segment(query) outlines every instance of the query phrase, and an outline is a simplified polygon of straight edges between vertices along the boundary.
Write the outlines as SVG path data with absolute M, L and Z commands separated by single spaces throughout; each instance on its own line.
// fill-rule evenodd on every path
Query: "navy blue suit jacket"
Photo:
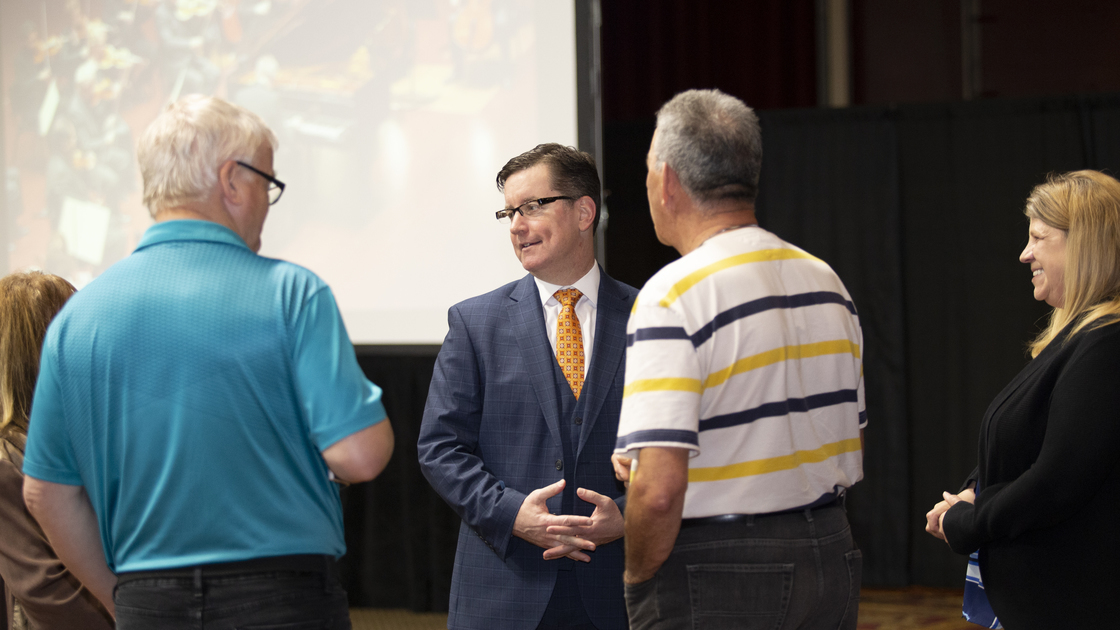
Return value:
M 564 466 L 574 482 L 565 487 L 577 515 L 590 516 L 595 506 L 573 496 L 578 486 L 612 497 L 623 509 L 625 492 L 614 476 L 611 461 L 623 394 L 626 325 L 637 290 L 601 274 L 592 357 L 580 400 L 583 405 L 582 430 L 573 461 L 564 461 L 560 430 L 569 430 L 573 418 L 562 418 L 555 357 L 547 336 L 539 293 L 531 275 L 486 294 L 462 302 L 449 309 L 449 331 L 438 356 L 423 419 L 418 446 L 421 469 L 434 488 L 462 517 L 452 583 L 449 628 L 534 628 L 540 623 L 555 583 L 559 564 L 570 560 L 543 561 L 543 549 L 512 535 L 514 520 L 527 494 L 564 478 Z M 601 630 L 627 627 L 622 581 L 623 543 L 621 539 L 591 552 L 591 563 L 573 563 L 580 594 L 588 615 Z M 561 514 L 561 494 L 547 501 L 552 514 Z

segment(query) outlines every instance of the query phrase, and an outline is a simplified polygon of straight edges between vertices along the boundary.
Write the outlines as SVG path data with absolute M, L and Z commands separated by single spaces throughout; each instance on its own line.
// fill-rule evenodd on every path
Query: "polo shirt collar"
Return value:
M 159 222 L 155 223 L 146 230 L 135 251 L 151 246 L 167 242 L 184 241 L 201 241 L 227 244 L 237 246 L 251 251 L 244 241 L 232 230 L 215 222 L 200 220 L 183 219 Z

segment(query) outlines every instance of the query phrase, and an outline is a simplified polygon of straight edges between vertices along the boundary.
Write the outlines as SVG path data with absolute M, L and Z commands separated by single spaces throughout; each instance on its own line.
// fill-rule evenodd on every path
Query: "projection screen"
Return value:
M 331 285 L 355 344 L 431 344 L 443 341 L 448 306 L 520 277 L 524 273 L 513 254 L 507 231 L 493 216 L 504 205 L 493 179 L 506 160 L 542 142 L 577 143 L 575 0 L 22 0 L 0 3 L 0 51 L 3 95 L 3 156 L 6 175 L 3 234 L 8 247 L 2 272 L 35 268 L 62 275 L 81 288 L 133 249 L 151 220 L 141 201 L 141 183 L 135 161 L 135 139 L 167 103 L 189 93 L 215 94 L 258 112 L 277 134 L 276 174 L 288 187 L 265 224 L 261 254 L 294 262 L 313 270 Z

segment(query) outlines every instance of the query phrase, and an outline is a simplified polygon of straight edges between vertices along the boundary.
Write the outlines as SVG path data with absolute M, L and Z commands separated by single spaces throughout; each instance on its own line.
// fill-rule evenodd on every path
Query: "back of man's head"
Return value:
M 679 94 L 662 106 L 657 113 L 657 131 L 652 148 L 659 163 L 668 163 L 677 174 L 684 189 L 695 202 L 701 205 L 728 200 L 743 201 L 753 203 L 757 195 L 762 155 L 761 133 L 757 115 L 740 100 L 717 90 L 690 90 Z
M 153 217 L 163 210 L 186 203 L 203 201 L 218 184 L 218 168 L 228 160 L 252 161 L 255 153 L 264 145 L 275 151 L 278 145 L 276 137 L 259 116 L 250 111 L 216 97 L 189 95 L 170 105 L 153 121 L 140 138 L 137 151 L 143 182 L 143 200 Z
M 592 231 L 597 230 L 601 209 L 601 185 L 594 157 L 583 151 L 556 143 L 544 143 L 509 160 L 498 173 L 496 180 L 498 190 L 503 191 L 506 180 L 513 175 L 541 164 L 548 165 L 553 187 L 562 195 L 577 198 L 588 196 L 594 201 L 596 210 Z

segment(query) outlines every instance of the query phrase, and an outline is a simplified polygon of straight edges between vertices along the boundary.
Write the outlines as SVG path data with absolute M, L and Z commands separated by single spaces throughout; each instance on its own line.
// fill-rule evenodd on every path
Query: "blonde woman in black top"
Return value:
M 1030 219 L 1029 240 L 1019 260 L 1031 268 L 1034 297 L 1054 307 L 1048 326 L 1031 345 L 1032 362 L 993 400 L 984 417 L 980 431 L 978 467 L 964 492 L 949 494 L 927 514 L 927 530 L 962 555 L 979 550 L 979 564 L 988 600 L 1003 626 L 1009 630 L 1112 627 L 1120 617 L 1120 597 L 1116 597 L 1114 572 L 1120 564 L 1120 465 L 1120 182 L 1099 172 L 1086 170 L 1053 177 L 1033 190 L 1024 210 Z

